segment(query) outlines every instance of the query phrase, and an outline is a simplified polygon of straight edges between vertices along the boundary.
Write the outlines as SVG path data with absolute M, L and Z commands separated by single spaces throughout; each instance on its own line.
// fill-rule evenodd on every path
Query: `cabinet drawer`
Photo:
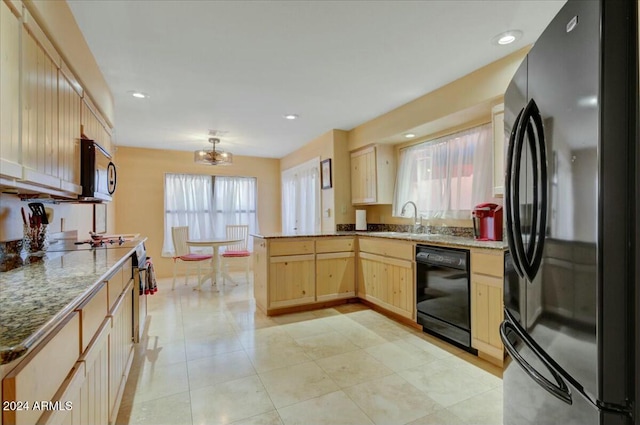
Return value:
M 84 302 L 81 306 L 76 309 L 80 314 L 81 342 L 81 351 L 84 352 L 105 318 L 107 314 L 107 285 L 103 284 L 98 291 L 94 292 L 94 295 Z
M 269 252 L 271 256 L 297 255 L 300 254 L 314 254 L 314 240 L 307 239 L 303 240 L 293 239 L 283 240 L 271 241 L 269 244 Z
M 409 260 L 414 260 L 414 245 L 410 242 L 406 242 L 386 240 L 381 238 L 361 238 L 359 242 L 361 252 L 366 252 L 391 257 Z
M 130 256 L 124 263 L 122 266 L 122 279 L 123 289 L 133 277 L 132 264 L 132 259 Z M 146 265 L 142 265 L 143 268 Z
M 471 269 L 472 273 L 476 273 L 489 275 L 501 278 L 504 276 L 504 255 L 502 251 L 490 252 L 492 251 L 481 251 L 471 250 Z
M 108 310 L 111 311 L 116 301 L 122 292 L 124 286 L 129 281 L 123 281 L 123 274 L 121 270 L 118 270 L 110 279 L 106 281 L 107 290 L 108 296 Z
M 57 328 L 53 330 L 47 338 L 23 359 L 21 363 L 2 380 L 2 401 L 36 401 L 51 400 L 54 396 L 75 364 L 80 354 L 80 315 L 74 311 L 67 320 Z M 34 410 L 24 411 L 2 411 L 4 424 L 21 424 L 26 425 L 35 424 L 43 412 Z
M 354 251 L 354 243 L 355 239 L 351 237 L 348 238 L 330 239 L 320 239 L 316 240 L 316 253 L 339 252 Z

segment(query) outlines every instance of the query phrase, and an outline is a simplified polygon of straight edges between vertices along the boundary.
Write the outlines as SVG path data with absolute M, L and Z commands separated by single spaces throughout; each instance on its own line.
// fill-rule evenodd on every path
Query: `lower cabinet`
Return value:
M 504 252 L 495 250 L 471 250 L 471 324 L 472 346 L 498 363 L 502 363 L 504 356 L 504 351 L 499 332 L 499 327 L 503 320 L 503 289 L 504 267 Z
M 115 423 L 126 382 L 133 358 L 133 351 L 134 349 L 132 329 L 133 331 L 133 280 L 131 280 L 118 300 L 110 313 L 111 319 L 111 329 L 108 346 L 109 350 L 109 382 L 108 405 L 108 413 L 109 423 Z
M 292 307 L 355 297 L 355 237 L 351 236 L 335 237 L 267 239 L 254 237 L 253 269 L 254 273 L 254 295 L 257 306 L 268 314 L 277 309 Z
M 409 319 L 415 319 L 415 298 L 414 265 L 412 261 L 382 256 L 361 251 L 360 258 L 358 296 L 379 306 Z
M 45 425 L 82 425 L 86 424 L 105 425 L 109 423 L 108 417 L 107 394 L 109 388 L 108 365 L 108 338 L 111 327 L 111 320 L 106 318 L 85 353 L 76 364 L 58 393 L 50 400 L 57 405 L 55 409 L 46 411 L 37 423 Z
M 356 287 L 355 262 L 355 237 L 338 237 L 336 238 L 317 238 L 316 243 L 316 298 L 318 302 L 339 299 L 351 298 L 355 297 Z
M 322 301 L 345 298 L 351 298 L 355 296 L 355 256 L 354 252 L 338 252 L 336 253 L 322 253 L 316 254 L 316 295 L 317 301 Z
M 295 255 L 271 257 L 269 267 L 269 306 L 273 308 L 286 307 L 315 302 L 315 261 L 314 254 L 306 254 L 302 255 Z

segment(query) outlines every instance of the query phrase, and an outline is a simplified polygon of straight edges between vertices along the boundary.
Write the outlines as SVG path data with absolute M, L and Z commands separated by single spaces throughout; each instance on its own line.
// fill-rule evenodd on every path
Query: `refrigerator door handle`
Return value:
M 546 144 L 543 124 L 541 115 L 538 106 L 532 98 L 527 107 L 531 109 L 531 119 L 535 128 L 535 134 L 534 129 L 530 124 L 527 131 L 528 131 L 532 152 L 535 152 L 534 165 L 534 224 L 537 230 L 532 233 L 532 238 L 530 248 L 533 248 L 530 257 L 530 267 L 532 275 L 532 280 L 537 273 L 542 260 L 544 244 L 546 236 L 548 197 L 548 185 Z
M 532 348 L 532 351 L 546 367 L 556 382 L 555 384 L 547 379 L 532 366 L 521 356 L 508 338 L 508 333 L 513 332 L 519 337 L 523 344 L 528 345 L 527 340 L 513 324 L 506 320 L 500 324 L 500 336 L 505 348 L 514 361 L 523 369 L 526 374 L 545 390 L 560 400 L 570 405 L 573 402 L 571 393 L 563 378 L 547 363 L 543 357 L 539 356 L 536 350 Z
M 515 210 L 513 204 L 513 195 L 512 191 L 517 191 L 519 189 L 512 186 L 512 179 L 514 171 L 514 154 L 516 142 L 516 138 L 524 109 L 523 107 L 514 122 L 510 137 L 507 154 L 507 167 L 505 173 L 505 193 L 506 225 L 507 241 L 512 257 L 514 268 L 520 277 L 524 276 L 522 264 L 516 248 L 516 238 L 520 238 L 518 230 L 514 226 L 514 222 Z
M 507 228 L 509 247 L 519 266 L 515 269 L 521 277 L 527 277 L 529 281 L 533 281 L 539 269 L 542 258 L 546 229 L 547 197 L 547 174 L 546 153 L 544 131 L 539 110 L 535 101 L 531 99 L 521 114 L 510 143 L 508 154 L 509 174 L 507 189 Z M 519 213 L 520 195 L 519 190 L 521 169 L 520 162 L 523 151 L 525 134 L 527 136 L 529 148 L 532 156 L 531 160 L 533 167 L 533 183 L 532 216 L 529 241 L 526 250 L 522 238 L 521 221 Z

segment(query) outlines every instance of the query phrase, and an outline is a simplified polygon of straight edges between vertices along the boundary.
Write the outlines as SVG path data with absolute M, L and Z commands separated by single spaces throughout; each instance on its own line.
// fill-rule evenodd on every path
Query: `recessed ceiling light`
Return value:
M 412 133 L 408 133 L 404 134 L 404 137 L 407 138 L 412 138 L 416 137 L 416 135 Z
M 300 117 L 296 114 L 287 114 L 283 116 L 286 119 L 290 120 L 294 120 Z
M 141 92 L 136 91 L 132 91 L 131 94 L 134 97 L 142 99 L 150 97 L 146 94 Z
M 497 45 L 507 45 L 512 43 L 521 38 L 523 34 L 521 30 L 510 30 L 505 32 L 504 32 L 497 35 L 491 40 L 492 44 Z

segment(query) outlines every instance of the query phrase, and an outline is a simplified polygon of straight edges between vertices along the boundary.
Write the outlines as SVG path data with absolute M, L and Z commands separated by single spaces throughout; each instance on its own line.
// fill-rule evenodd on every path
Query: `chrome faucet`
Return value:
M 401 216 L 405 216 L 406 210 L 407 205 L 412 205 L 414 208 L 413 225 L 413 229 L 412 233 L 417 233 L 418 225 L 419 227 L 420 223 L 417 218 L 417 208 L 416 204 L 412 201 L 407 201 L 402 207 L 401 212 Z

